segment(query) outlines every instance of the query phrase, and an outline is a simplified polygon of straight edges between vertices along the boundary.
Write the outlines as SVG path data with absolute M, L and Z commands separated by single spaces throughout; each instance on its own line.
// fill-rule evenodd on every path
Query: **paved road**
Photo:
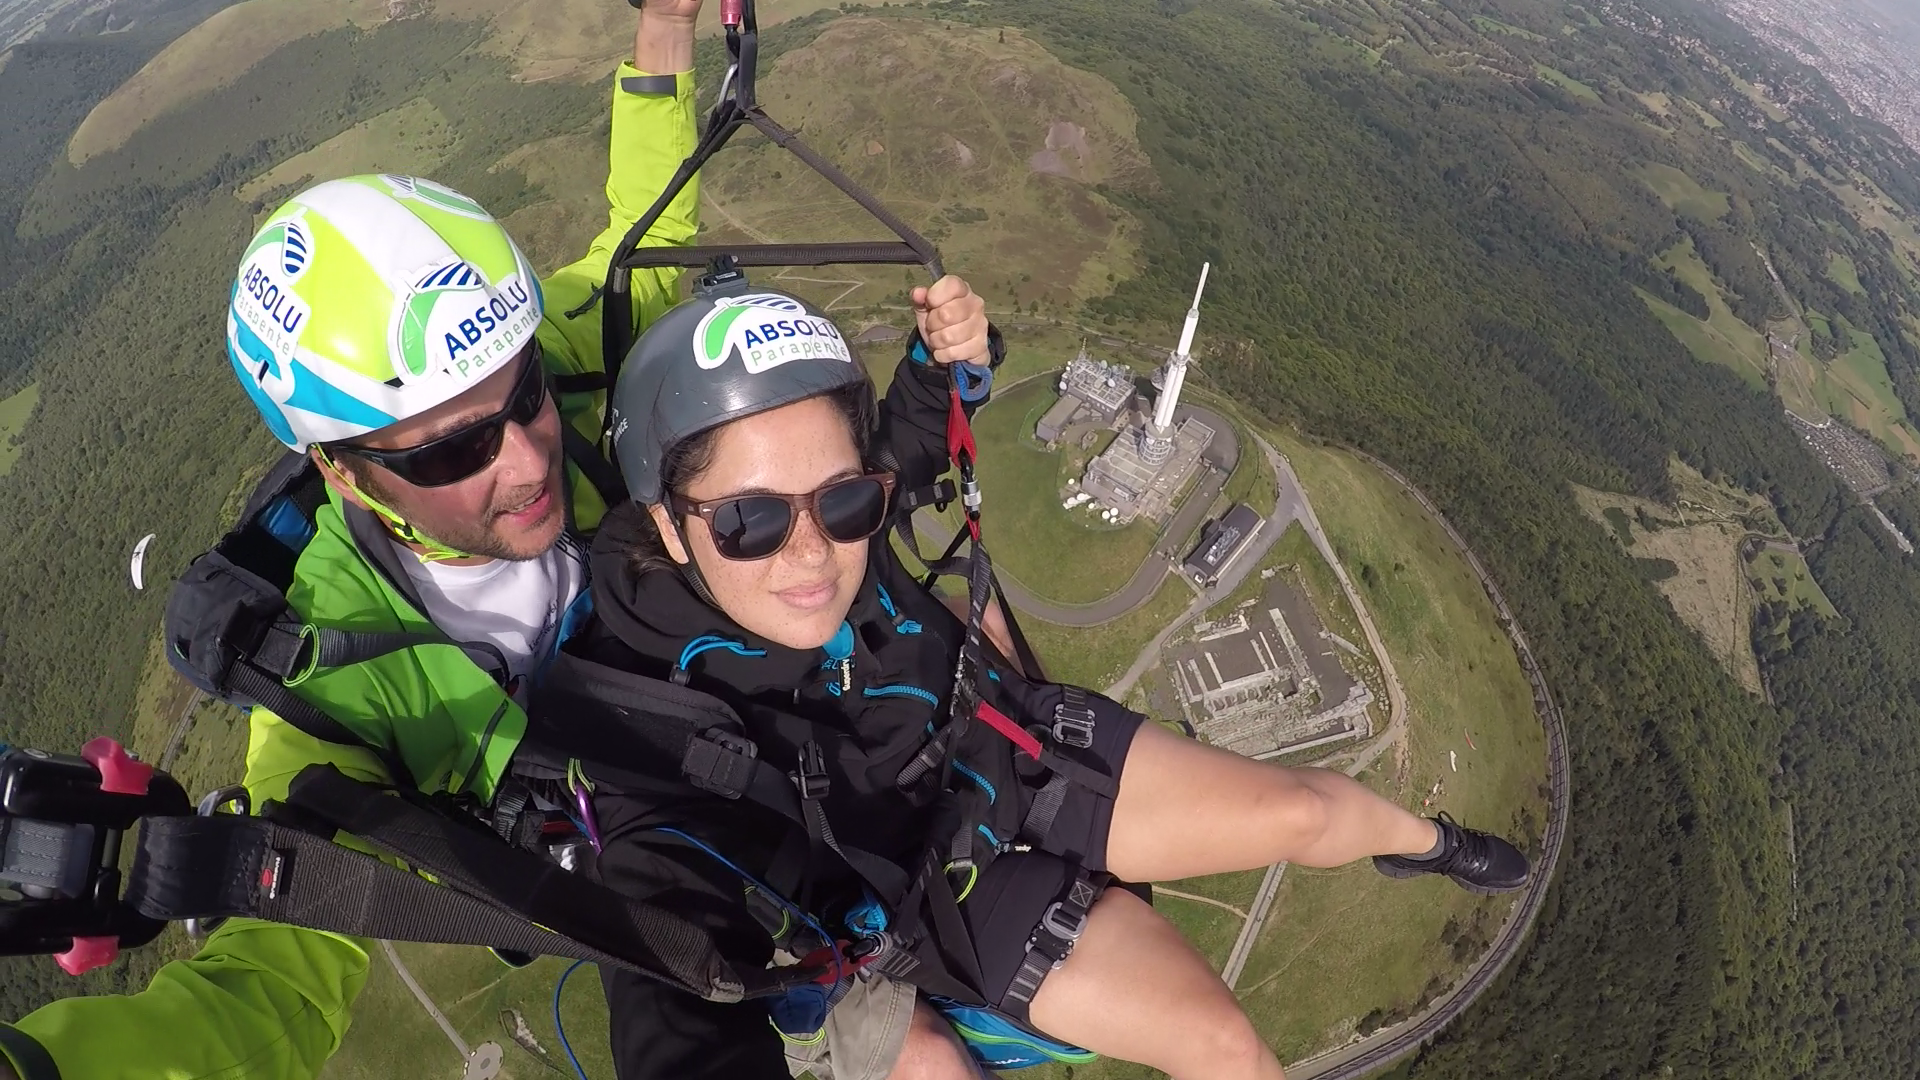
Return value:
M 157 768 L 164 770 L 170 768 L 173 759 L 181 747 L 186 733 L 190 730 L 192 714 L 195 708 L 206 696 L 203 691 L 195 689 L 182 709 L 169 737 L 168 741 L 158 760 Z
M 1407 712 L 1406 699 L 1390 657 L 1366 607 L 1334 551 L 1287 459 L 1257 434 L 1253 437 L 1272 465 L 1276 485 L 1276 508 L 1273 520 L 1286 522 L 1272 531 L 1274 540 L 1292 521 L 1299 521 L 1331 568 L 1362 625 L 1369 644 L 1386 680 L 1389 700 L 1389 724 L 1344 770 L 1351 777 L 1368 767 L 1381 753 L 1398 743 L 1405 732 Z M 1284 863 L 1269 868 L 1222 973 L 1228 987 L 1234 987 L 1271 908 L 1284 871 Z M 1244 558 L 1238 562 L 1241 578 L 1260 560 Z
M 442 1011 L 437 1007 L 404 963 L 390 941 L 380 940 L 381 947 L 403 982 L 448 1038 L 464 1062 L 471 1056 L 470 1049 Z
M 1248 546 L 1230 565 L 1214 587 L 1199 593 L 1195 601 L 1176 619 L 1152 639 L 1121 678 L 1104 692 L 1108 696 L 1121 701 L 1138 680 L 1156 665 L 1166 641 L 1189 622 L 1197 618 L 1210 607 L 1233 594 L 1294 522 L 1308 520 L 1301 514 L 1311 512 L 1295 481 L 1290 492 L 1278 466 L 1275 466 L 1276 504 L 1273 512 Z M 1279 456 L 1258 436 L 1253 437 L 1272 462 Z M 1039 618 L 1049 618 L 1045 613 L 1034 612 Z
M 1269 913 L 1287 863 L 1281 862 L 1269 867 L 1253 902 L 1248 916 L 1223 968 L 1221 979 L 1230 990 L 1236 987 L 1257 936 L 1259 927 L 1263 925 Z M 1160 886 L 1155 885 L 1156 891 L 1160 891 Z

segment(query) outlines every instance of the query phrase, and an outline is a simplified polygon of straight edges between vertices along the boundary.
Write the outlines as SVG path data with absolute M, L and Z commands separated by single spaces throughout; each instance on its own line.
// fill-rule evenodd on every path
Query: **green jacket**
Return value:
M 195 957 L 165 965 L 139 995 L 66 998 L 39 1009 L 0 1034 L 0 1048 L 25 1080 L 43 1080 L 49 1060 L 64 1080 L 305 1080 L 316 1075 L 347 1033 L 350 1010 L 368 975 L 370 941 L 244 919 L 234 919 L 213 934 Z M 471 792 L 486 800 L 525 729 L 525 716 L 488 675 L 452 646 L 424 646 L 308 677 L 295 691 L 376 744 L 395 747 L 423 789 Z M 614 80 L 608 224 L 584 257 L 544 280 L 546 319 L 538 332 L 550 366 L 560 372 L 601 371 L 600 310 L 593 302 L 615 244 L 664 187 L 695 144 L 692 73 L 675 76 L 673 94 L 647 93 L 659 85 L 625 64 Z M 382 562 L 394 552 L 365 511 L 344 509 L 336 499 L 317 513 L 317 532 L 300 558 L 289 597 L 291 607 L 313 625 L 368 631 L 426 630 L 429 622 L 397 584 L 406 578 Z M 284 796 L 292 779 L 309 764 L 329 762 L 358 779 L 388 780 L 370 752 L 315 740 L 263 709 L 253 710 L 244 779 L 255 805 Z M 677 300 L 678 271 L 634 273 L 632 292 L 641 324 L 656 318 Z M 688 244 L 697 230 L 697 186 L 690 184 L 649 233 L 647 244 Z M 592 439 L 599 434 L 604 394 L 563 404 L 567 422 Z M 572 507 L 577 525 L 596 524 L 605 506 L 576 473 Z

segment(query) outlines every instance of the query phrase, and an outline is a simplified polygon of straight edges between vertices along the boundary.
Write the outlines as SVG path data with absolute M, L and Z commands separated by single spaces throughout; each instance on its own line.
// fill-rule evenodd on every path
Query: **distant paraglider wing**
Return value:
M 144 589 L 143 576 L 143 565 L 146 552 L 156 534 L 148 534 L 137 543 L 132 553 L 130 565 L 130 573 L 133 585 L 137 591 Z

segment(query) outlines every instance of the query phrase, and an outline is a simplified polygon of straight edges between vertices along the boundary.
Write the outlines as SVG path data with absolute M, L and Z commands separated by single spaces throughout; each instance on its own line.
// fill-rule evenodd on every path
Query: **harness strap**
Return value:
M 579 433 L 572 425 L 562 422 L 563 450 L 567 458 L 589 482 L 609 509 L 627 500 L 628 493 L 618 467 L 605 456 L 592 441 Z M 598 373 L 593 373 L 604 382 L 605 376 Z
M 1019 749 L 1035 760 L 1042 760 L 1047 753 L 1037 738 L 990 704 L 983 702 L 979 703 L 976 715 L 990 727 L 1013 743 Z
M 1043 845 L 1064 802 L 1067 788 L 1070 782 L 1064 773 L 1054 773 L 1034 797 L 1030 805 L 1028 813 L 1020 828 L 1020 834 L 1036 847 Z
M 709 934 L 671 912 L 627 897 L 530 852 L 509 848 L 483 829 L 350 779 L 329 766 L 310 766 L 294 781 L 287 808 L 349 833 L 432 873 L 442 884 L 280 821 L 234 815 L 153 818 L 146 824 L 126 895 L 145 915 L 160 919 L 246 916 L 337 933 L 410 941 L 467 944 L 570 957 L 630 969 L 710 1000 L 727 1002 L 779 993 L 818 974 L 810 969 L 737 970 L 723 958 Z
M 1066 895 L 1049 906 L 1028 941 L 1026 954 L 998 1008 L 1023 1025 L 1031 1023 L 1029 1014 L 1033 999 L 1047 976 L 1063 964 L 1084 932 L 1090 910 L 1112 879 L 1108 874 L 1090 874 L 1083 868 L 1077 870 Z
M 241 660 L 228 670 L 224 683 L 231 692 L 257 703 L 299 731 L 323 742 L 361 748 L 373 753 L 387 770 L 395 785 L 410 788 L 417 786 L 409 768 L 396 750 L 376 744 L 297 695 L 279 679 Z
M 605 373 L 600 371 L 584 371 L 571 373 L 550 373 L 548 377 L 554 390 L 562 394 L 574 394 L 600 392 L 609 388 L 609 383 Z M 596 300 L 601 289 L 596 288 L 593 295 Z

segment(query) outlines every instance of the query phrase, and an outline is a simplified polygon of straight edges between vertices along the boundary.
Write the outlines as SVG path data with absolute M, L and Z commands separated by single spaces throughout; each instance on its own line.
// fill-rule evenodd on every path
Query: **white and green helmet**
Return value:
M 529 264 L 500 224 L 469 198 L 427 180 L 395 175 L 364 175 L 321 183 L 295 196 L 268 218 L 245 251 L 231 296 L 227 324 L 227 349 L 238 378 L 276 437 L 296 450 L 373 431 L 440 405 L 496 371 L 531 342 L 544 314 L 540 285 Z

